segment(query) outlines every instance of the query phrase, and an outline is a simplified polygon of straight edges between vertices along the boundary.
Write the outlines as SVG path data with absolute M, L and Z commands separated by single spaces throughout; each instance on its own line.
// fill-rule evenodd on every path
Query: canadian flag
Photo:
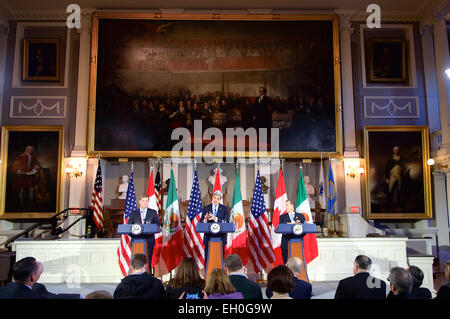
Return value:
M 279 174 L 276 191 L 272 221 L 272 227 L 271 231 L 272 243 L 274 251 L 275 257 L 275 261 L 273 264 L 274 267 L 284 264 L 283 261 L 281 249 L 281 244 L 282 234 L 275 233 L 275 229 L 279 224 L 280 216 L 286 213 L 286 201 L 288 199 L 283 176 L 281 168 L 279 170 Z

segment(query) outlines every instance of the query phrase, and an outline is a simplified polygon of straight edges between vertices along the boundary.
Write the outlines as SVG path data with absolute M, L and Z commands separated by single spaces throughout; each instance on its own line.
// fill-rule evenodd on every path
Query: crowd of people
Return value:
M 111 296 L 109 292 L 102 290 L 94 291 L 84 296 L 80 294 L 56 294 L 49 292 L 45 286 L 38 282 L 44 270 L 43 264 L 33 257 L 27 257 L 15 262 L 13 269 L 13 281 L 4 287 L 0 287 L 0 299 L 263 299 L 262 289 L 257 283 L 247 278 L 244 273 L 241 258 L 236 254 L 227 256 L 224 260 L 224 267 L 213 269 L 206 281 L 202 278 L 195 262 L 192 258 L 184 258 L 175 271 L 175 275 L 165 286 L 161 280 L 153 276 L 148 270 L 147 259 L 144 254 L 135 254 L 132 259 L 130 267 L 130 274 L 122 279 Z M 429 289 L 422 287 L 424 274 L 420 268 L 412 265 L 407 269 L 400 267 L 393 267 L 387 279 L 389 283 L 389 292 L 386 297 L 387 287 L 384 281 L 369 274 L 372 262 L 368 256 L 360 255 L 355 258 L 353 270 L 354 275 L 340 281 L 335 293 L 335 299 L 431 299 L 432 295 Z M 305 281 L 298 279 L 303 265 L 301 259 L 297 257 L 291 257 L 285 265 L 280 265 L 274 268 L 268 273 L 266 295 L 268 299 L 310 299 L 312 295 L 312 285 Z M 437 293 L 436 299 L 450 299 L 450 260 L 445 263 L 445 275 L 448 283 L 442 286 Z

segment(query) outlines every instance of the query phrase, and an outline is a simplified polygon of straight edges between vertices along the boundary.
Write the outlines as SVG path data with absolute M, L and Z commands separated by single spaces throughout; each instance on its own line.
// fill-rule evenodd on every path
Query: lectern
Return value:
M 212 270 L 216 268 L 223 268 L 223 250 L 224 248 L 220 236 L 224 234 L 229 233 L 235 232 L 235 228 L 234 223 L 217 223 L 198 223 L 196 227 L 196 233 L 205 233 L 211 235 L 209 243 L 208 256 L 206 256 L 205 265 L 205 279 L 207 280 Z
M 131 250 L 131 254 L 132 258 L 136 253 L 145 254 L 147 257 L 147 265 L 150 273 L 151 267 L 151 260 L 152 256 L 147 256 L 148 249 L 147 245 L 148 245 L 146 236 L 154 234 L 161 232 L 160 226 L 156 224 L 119 224 L 118 227 L 117 233 L 121 235 L 129 235 L 132 239 Z
M 315 224 L 310 224 L 307 223 L 303 224 L 279 224 L 275 230 L 276 233 L 280 233 L 284 235 L 288 235 L 290 238 L 288 242 L 288 259 L 292 257 L 300 257 L 304 262 L 303 241 L 303 237 L 308 234 L 317 232 L 317 228 Z M 298 278 L 299 279 L 309 282 L 307 271 L 306 264 L 307 263 L 303 262 L 302 270 Z

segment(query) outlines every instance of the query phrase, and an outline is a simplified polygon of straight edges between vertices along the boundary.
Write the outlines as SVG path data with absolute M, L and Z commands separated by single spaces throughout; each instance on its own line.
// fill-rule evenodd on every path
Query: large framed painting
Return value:
M 60 40 L 56 38 L 25 38 L 23 41 L 23 69 L 22 81 L 60 81 Z
M 62 173 L 63 143 L 64 132 L 62 126 L 2 126 L 1 175 L 0 181 L 1 193 L 0 212 L 1 218 L 14 219 L 47 218 L 60 211 Z
M 201 151 L 212 141 L 202 135 L 209 128 L 217 128 L 222 133 L 214 137 L 215 141 L 223 139 L 224 148 L 228 137 L 227 128 L 255 129 L 258 134 L 257 149 L 280 150 L 283 157 L 314 157 L 338 155 L 342 153 L 342 142 L 338 20 L 336 16 L 264 15 L 139 14 L 102 12 L 94 14 L 91 53 L 91 72 L 88 151 L 92 155 L 100 153 L 104 156 L 167 156 L 178 141 L 170 137 L 176 128 L 184 128 L 191 134 L 190 142 L 201 143 Z M 260 129 L 267 129 L 267 139 L 261 138 Z
M 364 131 L 364 142 L 366 166 L 366 203 L 368 219 L 421 219 L 432 218 L 430 167 L 426 164 L 429 158 L 428 127 L 406 126 L 385 127 L 373 126 L 365 126 Z
M 367 72 L 366 71 L 367 77 L 366 81 L 369 83 L 390 84 L 407 84 L 408 69 L 407 68 L 407 43 L 405 39 L 385 38 L 370 38 L 368 41 L 368 61 L 366 62 Z

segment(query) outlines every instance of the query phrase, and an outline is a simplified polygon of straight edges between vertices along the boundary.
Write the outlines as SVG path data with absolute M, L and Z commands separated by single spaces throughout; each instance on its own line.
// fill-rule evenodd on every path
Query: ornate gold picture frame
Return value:
M 60 53 L 60 39 L 54 38 L 25 38 L 23 41 L 23 70 L 22 81 L 36 81 L 40 82 L 51 81 L 60 81 L 60 66 L 61 62 Z

